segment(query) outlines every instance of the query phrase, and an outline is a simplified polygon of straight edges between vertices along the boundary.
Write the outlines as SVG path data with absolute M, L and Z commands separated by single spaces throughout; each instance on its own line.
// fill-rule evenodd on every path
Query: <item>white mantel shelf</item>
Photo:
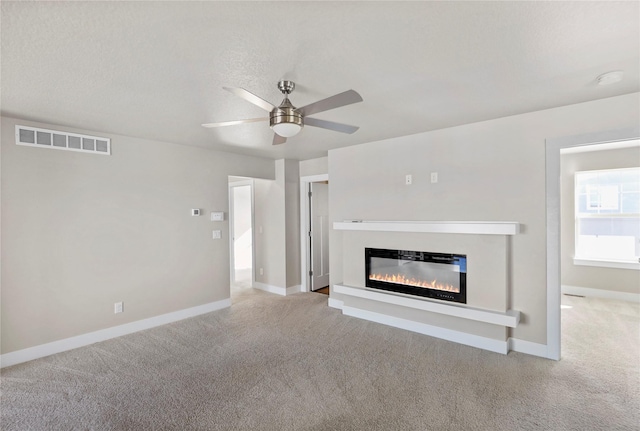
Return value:
M 484 234 L 495 235 L 515 235 L 519 233 L 521 225 L 517 222 L 464 221 L 362 221 L 354 221 L 334 222 L 333 227 L 336 230 L 361 231 L 413 232 L 432 233 Z
M 475 308 L 453 304 L 447 304 L 426 299 L 411 298 L 406 296 L 385 293 L 363 288 L 341 285 L 333 285 L 333 292 L 345 295 L 367 299 L 436 313 L 513 328 L 517 326 L 520 320 L 520 311 L 510 310 L 504 312 L 500 312 Z

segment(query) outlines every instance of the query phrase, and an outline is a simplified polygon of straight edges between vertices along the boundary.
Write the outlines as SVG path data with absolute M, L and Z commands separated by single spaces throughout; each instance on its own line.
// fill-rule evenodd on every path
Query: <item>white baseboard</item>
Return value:
M 549 359 L 554 359 L 549 357 L 547 345 L 541 344 L 513 338 L 508 338 L 508 346 L 509 350 L 530 355 L 536 356 Z
M 295 285 L 297 286 L 293 286 L 286 288 L 286 295 L 288 295 L 298 293 L 302 291 L 302 286 L 300 285 Z
M 407 330 L 466 345 L 503 354 L 507 354 L 508 350 L 508 345 L 507 341 L 497 340 L 430 325 L 361 309 L 343 305 L 342 310 L 344 315 L 351 316 Z
M 342 310 L 343 306 L 343 302 L 344 301 L 333 298 L 330 297 L 328 300 L 328 306 L 334 308 Z
M 284 296 L 300 292 L 301 290 L 301 285 L 292 286 L 287 288 L 271 285 L 264 283 L 258 282 L 254 282 L 253 285 L 254 288 L 279 295 Z
M 0 355 L 0 368 L 6 367 L 92 344 L 125 335 L 144 330 L 229 307 L 231 307 L 231 299 L 222 300 L 198 306 L 169 313 L 109 328 L 36 346 Z
M 254 288 L 265 291 L 271 293 L 277 294 L 282 296 L 286 296 L 286 288 L 271 285 L 264 283 L 258 282 L 254 282 L 253 285 Z
M 579 286 L 563 285 L 561 287 L 561 292 L 564 294 L 576 295 L 588 297 L 593 297 L 626 301 L 631 302 L 640 302 L 640 294 L 623 292 L 600 289 L 588 288 Z

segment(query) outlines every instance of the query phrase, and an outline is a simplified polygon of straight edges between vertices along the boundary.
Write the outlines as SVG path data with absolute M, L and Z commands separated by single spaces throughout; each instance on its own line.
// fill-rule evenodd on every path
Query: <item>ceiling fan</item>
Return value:
M 359 127 L 308 117 L 310 115 L 363 101 L 362 97 L 355 90 L 349 90 L 299 108 L 292 105 L 288 97 L 295 88 L 295 83 L 287 80 L 278 81 L 277 87 L 285 97 L 278 107 L 242 88 L 222 87 L 226 90 L 269 112 L 269 117 L 265 117 L 225 122 L 201 124 L 205 127 L 211 128 L 269 120 L 270 126 L 274 132 L 273 145 L 286 143 L 287 138 L 294 136 L 306 125 L 351 134 L 357 131 Z

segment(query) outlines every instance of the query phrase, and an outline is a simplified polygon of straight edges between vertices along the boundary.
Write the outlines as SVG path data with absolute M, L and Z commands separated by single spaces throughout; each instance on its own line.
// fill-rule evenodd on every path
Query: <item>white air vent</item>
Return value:
M 84 152 L 97 154 L 110 155 L 110 138 L 105 138 L 51 130 L 24 126 L 16 125 L 16 145 L 22 145 L 64 150 Z

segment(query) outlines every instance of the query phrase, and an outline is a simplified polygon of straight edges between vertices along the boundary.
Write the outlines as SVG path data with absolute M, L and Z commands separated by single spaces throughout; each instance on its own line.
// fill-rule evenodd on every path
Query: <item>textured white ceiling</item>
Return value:
M 640 2 L 153 2 L 1 2 L 1 110 L 3 115 L 98 131 L 277 158 L 307 159 L 325 155 L 328 149 L 640 91 Z M 297 87 L 290 100 L 298 107 L 349 89 L 359 91 L 365 102 L 321 113 L 314 117 L 361 126 L 353 136 L 309 127 L 283 145 L 272 147 L 272 133 L 265 122 L 205 130 L 199 124 L 265 116 L 264 111 L 223 90 L 223 86 L 242 87 L 277 105 L 282 98 L 275 84 L 281 79 L 295 80 Z M 603 72 L 624 69 L 624 81 L 607 87 L 596 86 L 595 78 Z

